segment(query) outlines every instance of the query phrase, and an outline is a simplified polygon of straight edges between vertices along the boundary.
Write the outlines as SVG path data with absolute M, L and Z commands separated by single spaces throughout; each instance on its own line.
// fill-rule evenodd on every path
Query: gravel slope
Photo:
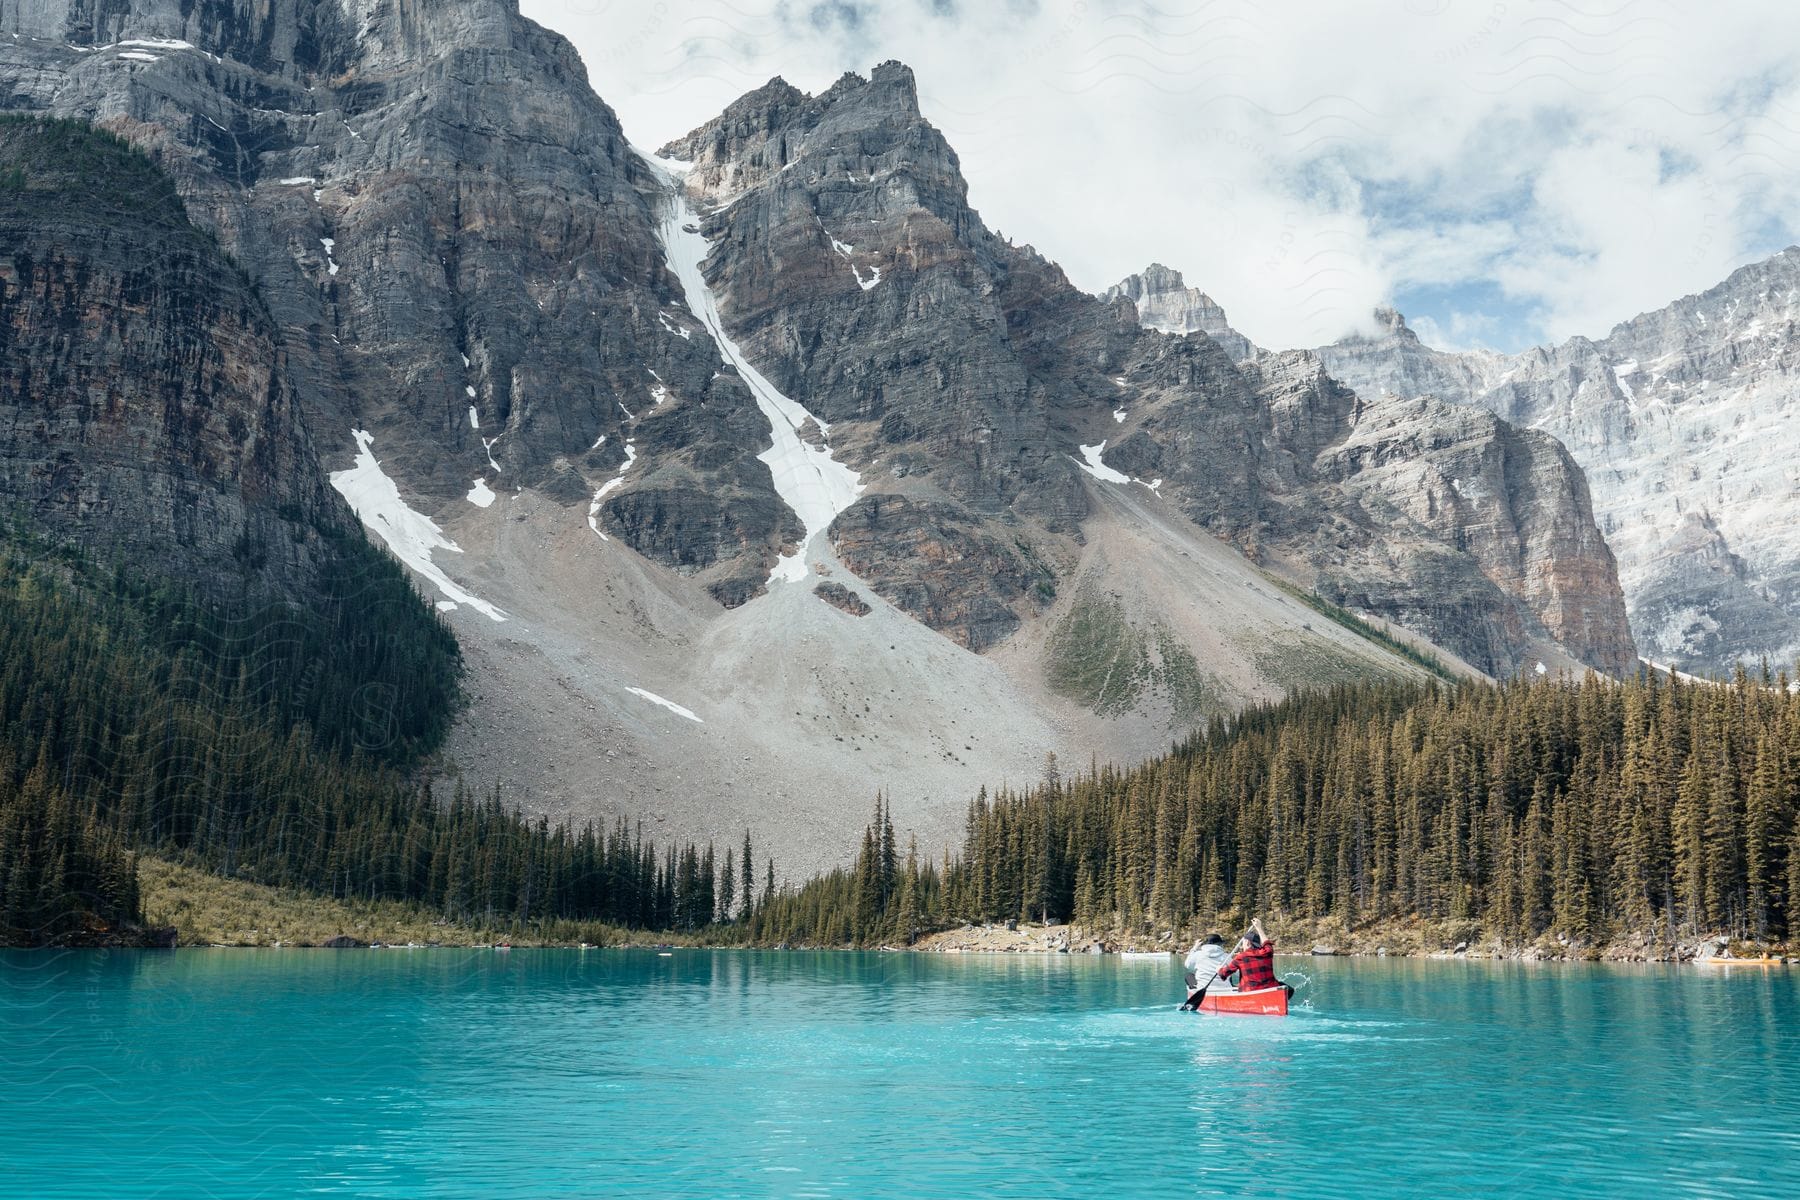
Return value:
M 1048 613 L 989 656 L 976 656 L 893 609 L 815 546 L 806 583 L 783 583 L 737 610 L 722 610 L 700 587 L 589 531 L 579 509 L 504 487 L 492 507 L 451 506 L 440 521 L 464 553 L 437 556 L 458 583 L 510 614 L 499 624 L 466 607 L 448 613 L 468 657 L 471 705 L 450 739 L 445 771 L 551 817 L 642 820 L 650 835 L 736 844 L 749 826 L 761 853 L 774 850 L 781 875 L 794 878 L 843 862 L 852 851 L 879 789 L 890 798 L 903 843 L 910 830 L 934 857 L 960 835 L 963 811 L 977 787 L 1035 783 L 1050 750 L 1071 768 L 1097 760 L 1130 763 L 1164 750 L 1188 728 L 1165 687 L 1145 686 L 1127 711 L 1103 715 L 1052 688 L 1046 668 L 1058 652 L 1057 631 L 1081 597 L 1112 597 L 1132 629 L 1167 632 L 1191 650 L 1222 711 L 1342 672 L 1403 673 L 1412 668 L 1302 606 L 1233 550 L 1184 524 L 1144 489 L 1095 483 L 1098 502 L 1077 578 Z M 861 618 L 822 601 L 811 588 L 827 578 L 846 585 L 871 607 Z M 632 688 L 693 712 L 691 720 Z

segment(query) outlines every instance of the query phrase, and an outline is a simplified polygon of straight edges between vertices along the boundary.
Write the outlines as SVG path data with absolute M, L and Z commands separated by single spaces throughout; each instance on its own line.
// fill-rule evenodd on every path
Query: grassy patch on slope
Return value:
M 1103 716 L 1117 715 L 1133 708 L 1148 678 L 1150 665 L 1146 638 L 1127 621 L 1122 603 L 1114 598 L 1084 594 L 1077 597 L 1052 634 L 1048 648 L 1047 677 L 1052 689 Z
M 1304 591 L 1284 581 L 1271 576 L 1272 581 L 1286 593 L 1338 625 L 1448 682 L 1457 683 L 1460 679 L 1436 656 L 1424 651 L 1313 592 Z
M 1224 689 L 1217 677 L 1203 670 L 1191 650 L 1160 623 L 1147 632 L 1131 623 L 1122 604 L 1116 597 L 1082 594 L 1054 630 L 1048 646 L 1047 677 L 1053 690 L 1103 716 L 1116 716 L 1136 708 L 1150 690 L 1161 689 L 1169 701 L 1173 724 L 1189 726 L 1230 708 Z
M 1232 707 L 1219 677 L 1203 671 L 1191 650 L 1167 630 L 1159 628 L 1157 634 L 1157 656 L 1161 660 L 1155 676 L 1167 691 L 1172 709 L 1172 723 L 1179 726 L 1197 725 L 1209 717 L 1230 711 Z

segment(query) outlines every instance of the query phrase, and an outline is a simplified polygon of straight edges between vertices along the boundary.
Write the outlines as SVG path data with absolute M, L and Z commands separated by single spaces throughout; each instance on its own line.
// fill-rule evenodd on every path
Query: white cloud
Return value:
M 1508 292 L 1540 298 L 1550 328 L 1571 332 L 1603 333 L 1619 320 L 1720 280 L 1734 264 L 1733 248 L 1743 243 L 1735 198 L 1723 181 L 1698 169 L 1666 176 L 1657 147 L 1599 141 L 1562 147 L 1547 155 L 1533 186 L 1534 219 L 1523 248 L 1503 257 L 1496 274 Z
M 1217 2 L 1178 12 L 1122 0 L 1047 0 L 1033 4 L 697 0 L 677 8 L 664 0 L 524 0 L 525 13 L 571 37 L 633 140 L 653 146 L 707 120 L 732 99 L 777 74 L 815 93 L 843 72 L 898 57 L 916 69 L 923 108 L 959 152 L 975 205 L 991 225 L 1059 260 L 1079 285 L 1097 290 L 1156 258 L 1214 294 L 1253 339 L 1275 346 L 1327 341 L 1404 286 L 1495 282 L 1534 336 L 1600 335 L 1615 322 L 1716 282 L 1737 265 L 1786 244 L 1800 189 L 1800 6 L 1777 0 L 1701 6 L 1666 0 L 1605 0 L 1587 8 L 1561 0 Z M 1438 327 L 1484 328 L 1481 313 L 1444 313 Z
M 1489 265 L 1505 254 L 1518 240 L 1517 230 L 1505 220 L 1471 221 L 1447 217 L 1430 226 L 1413 224 L 1385 226 L 1375 237 L 1381 261 L 1392 264 L 1398 286 L 1452 287 L 1480 278 Z
M 1456 312 L 1451 315 L 1446 323 L 1441 323 L 1429 316 L 1408 318 L 1408 324 L 1425 344 L 1445 350 L 1464 351 L 1493 348 L 1501 333 L 1498 322 L 1488 316 Z

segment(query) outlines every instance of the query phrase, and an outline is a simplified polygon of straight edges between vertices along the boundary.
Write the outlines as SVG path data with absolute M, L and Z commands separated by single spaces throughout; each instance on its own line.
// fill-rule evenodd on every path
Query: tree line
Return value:
M 142 920 L 135 854 L 147 851 L 224 875 L 336 897 L 413 902 L 455 921 L 588 921 L 632 928 L 690 930 L 741 917 L 773 889 L 774 863 L 754 858 L 750 836 L 718 860 L 711 846 L 660 846 L 622 822 L 609 829 L 530 820 L 492 794 L 478 798 L 458 783 L 446 802 L 416 780 L 423 755 L 438 746 L 455 712 L 460 668 L 454 639 L 388 556 L 354 538 L 327 572 L 324 602 L 306 611 L 165 586 L 153 588 L 20 535 L 0 546 L 0 944 L 60 941 Z
M 1070 920 L 1088 928 L 1147 932 L 1227 922 L 1251 911 L 1362 922 L 1412 917 L 1469 919 L 1516 945 L 1555 933 L 1591 946 L 1634 933 L 1665 938 L 1705 931 L 1774 941 L 1800 934 L 1800 692 L 1766 671 L 1709 685 L 1647 673 L 1630 680 L 1516 680 L 1502 685 L 1367 683 L 1300 695 L 1215 721 L 1164 757 L 1129 770 L 1100 768 L 1066 781 L 1052 768 L 1034 789 L 979 795 L 969 806 L 962 845 L 939 868 L 893 854 L 891 823 L 879 809 L 855 867 L 823 876 L 771 907 L 763 921 L 778 938 L 820 944 L 882 944 L 961 921 Z
M 753 945 L 872 946 L 908 944 L 924 931 L 942 927 L 959 914 L 946 903 L 938 867 L 920 856 L 915 840 L 910 839 L 904 858 L 898 852 L 891 812 L 878 796 L 872 821 L 865 829 L 858 854 L 852 864 L 816 876 L 801 886 L 769 891 L 760 907 L 750 914 L 740 932 L 741 939 Z

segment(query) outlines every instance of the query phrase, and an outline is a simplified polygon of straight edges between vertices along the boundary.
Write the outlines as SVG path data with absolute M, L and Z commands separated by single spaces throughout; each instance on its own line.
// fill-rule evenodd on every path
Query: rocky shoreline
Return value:
M 1550 937 L 1520 946 L 1486 934 L 1468 922 L 1387 922 L 1351 930 L 1333 922 L 1302 921 L 1270 924 L 1271 932 L 1283 957 L 1396 957 L 1538 961 L 1569 961 L 1741 963 L 1800 965 L 1800 953 L 1786 945 L 1739 941 L 1722 934 L 1668 940 L 1643 931 L 1596 946 Z M 1090 930 L 1066 924 L 1045 925 L 1008 923 L 966 926 L 926 935 L 907 949 L 927 953 L 1167 953 L 1178 957 L 1192 944 L 1193 935 L 1170 930 L 1154 936 Z

